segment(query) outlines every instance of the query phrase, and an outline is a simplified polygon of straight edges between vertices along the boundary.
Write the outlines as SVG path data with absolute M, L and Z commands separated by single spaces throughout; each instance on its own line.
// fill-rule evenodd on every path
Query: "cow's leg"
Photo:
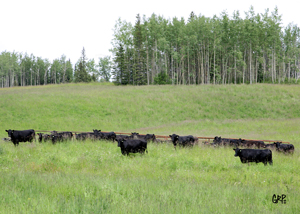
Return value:
M 15 141 L 13 141 L 14 146 L 16 147 L 17 146 L 17 142 Z

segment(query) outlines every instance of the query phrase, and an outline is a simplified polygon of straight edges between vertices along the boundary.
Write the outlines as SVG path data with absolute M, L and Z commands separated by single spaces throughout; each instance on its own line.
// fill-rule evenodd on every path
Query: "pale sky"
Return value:
M 86 55 L 88 59 L 94 58 L 97 63 L 99 58 L 110 54 L 109 49 L 112 47 L 111 42 L 115 23 L 120 18 L 134 24 L 138 13 L 142 16 L 150 17 L 153 12 L 157 15 L 161 15 L 167 19 L 175 17 L 179 18 L 184 17 L 186 21 L 192 10 L 197 15 L 201 14 L 206 17 L 219 16 L 221 12 L 226 10 L 230 16 L 238 9 L 243 19 L 245 12 L 253 5 L 255 13 L 264 13 L 268 7 L 271 13 L 277 5 L 279 12 L 282 17 L 282 22 L 284 27 L 292 22 L 300 27 L 300 15 L 299 11 L 300 5 L 296 0 L 254 0 L 250 1 L 232 0 L 207 0 L 203 1 L 199 0 L 185 0 L 181 1 L 167 0 L 153 0 L 147 1 L 127 0 L 84 0 L 80 1 L 74 0 L 1 0 L 0 5 L 0 51 L 31 53 L 37 57 L 47 58 L 51 61 L 60 58 L 63 53 L 68 59 L 70 58 L 73 65 L 80 57 L 83 46 L 86 51 Z

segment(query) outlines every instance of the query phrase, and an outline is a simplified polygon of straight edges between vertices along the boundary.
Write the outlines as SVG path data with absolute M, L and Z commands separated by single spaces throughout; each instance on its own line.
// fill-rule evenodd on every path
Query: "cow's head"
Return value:
M 221 143 L 221 137 L 215 136 L 214 140 L 212 141 L 215 143 Z
M 12 133 L 13 135 L 14 130 L 8 129 L 10 130 L 6 130 L 4 131 L 8 132 L 8 137 L 11 137 Z
M 121 139 L 117 139 L 118 144 L 118 148 L 119 147 L 123 146 L 124 139 L 123 138 Z
M 156 138 L 154 134 L 146 134 L 145 138 L 146 140 L 150 140 L 154 141 Z
M 96 134 L 100 134 L 101 132 L 101 130 L 93 129 L 93 133 Z
M 241 151 L 241 149 L 237 148 L 232 150 L 236 151 L 235 152 L 235 155 L 234 156 L 236 157 L 240 155 Z
M 133 139 L 138 138 L 139 133 L 134 132 L 132 133 L 131 134 Z
M 279 148 L 281 143 L 282 142 L 274 142 L 274 143 L 276 146 L 276 148 Z
M 172 141 L 174 146 L 178 145 L 177 144 L 178 138 L 179 140 L 179 135 L 173 134 L 168 136 L 170 137 Z

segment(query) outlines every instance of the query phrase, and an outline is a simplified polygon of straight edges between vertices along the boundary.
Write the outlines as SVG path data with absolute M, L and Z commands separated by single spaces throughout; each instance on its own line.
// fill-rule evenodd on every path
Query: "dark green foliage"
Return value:
M 146 84 L 146 79 L 145 60 L 145 53 L 143 45 L 143 40 L 142 29 L 141 20 L 139 14 L 138 14 L 136 18 L 137 19 L 136 23 L 134 27 L 133 37 L 134 45 L 134 56 L 133 73 L 133 77 L 132 84 L 137 85 L 142 85 Z
M 85 50 L 83 47 L 82 54 L 80 61 L 78 65 L 79 66 L 75 68 L 75 72 L 74 76 L 75 82 L 89 82 L 93 79 L 92 78 L 88 73 L 87 70 L 86 61 Z M 94 78 L 95 80 L 95 77 Z
M 126 70 L 124 57 L 125 57 L 124 53 L 124 49 L 122 44 L 119 44 L 118 50 L 116 53 L 115 62 L 112 74 L 113 74 L 114 82 L 116 84 L 120 84 L 125 85 L 129 83 L 129 79 L 130 75 L 129 72 L 125 72 L 128 70 Z
M 154 79 L 154 84 L 157 85 L 161 85 L 170 84 L 172 83 L 167 74 L 163 72 L 159 73 Z
M 225 11 L 221 13 L 219 17 L 208 18 L 191 12 L 187 22 L 182 18 L 165 19 L 164 17 L 153 14 L 148 18 L 137 15 L 134 27 L 126 22 L 118 20 L 115 30 L 112 51 L 116 57 L 114 63 L 120 65 L 120 61 L 116 60 L 120 52 L 119 45 L 123 44 L 124 52 L 123 63 L 126 68 L 126 73 L 130 74 L 129 80 L 121 84 L 131 84 L 135 85 L 148 84 L 153 84 L 158 74 L 162 72 L 166 73 L 173 84 L 205 84 L 256 83 L 263 82 L 282 83 L 286 77 L 290 82 L 298 75 L 300 58 L 299 27 L 291 24 L 285 29 L 280 26 L 281 18 L 277 8 L 270 14 L 268 10 L 263 14 L 255 14 L 252 5 L 243 20 L 240 16 L 239 11 L 235 11 L 232 17 Z

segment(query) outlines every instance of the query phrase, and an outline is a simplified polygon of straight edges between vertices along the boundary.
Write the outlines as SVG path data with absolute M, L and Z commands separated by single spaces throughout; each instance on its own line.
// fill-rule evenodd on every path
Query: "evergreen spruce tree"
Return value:
M 115 60 L 114 58 L 115 65 L 112 72 L 113 77 L 115 85 L 116 84 L 120 84 L 125 85 L 129 83 L 129 81 L 128 73 L 126 72 L 125 65 L 124 55 L 125 57 L 123 45 L 119 44 L 118 51 L 117 49 Z
M 136 85 L 143 85 L 147 83 L 147 73 L 145 63 L 145 51 L 143 47 L 141 19 L 139 15 L 139 13 L 136 18 L 138 18 L 134 27 L 134 31 L 133 38 L 135 51 L 134 56 L 133 75 L 133 84 Z
M 74 76 L 75 82 L 89 82 L 93 79 L 91 77 L 87 72 L 86 61 L 85 50 L 83 46 L 82 54 L 78 66 L 76 68 Z

